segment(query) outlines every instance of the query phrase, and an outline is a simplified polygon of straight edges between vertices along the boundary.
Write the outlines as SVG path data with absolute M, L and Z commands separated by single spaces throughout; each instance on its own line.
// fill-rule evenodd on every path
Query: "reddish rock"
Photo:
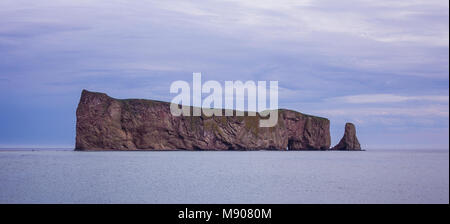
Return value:
M 332 148 L 334 150 L 361 150 L 360 144 L 356 136 L 356 130 L 354 124 L 350 123 L 346 123 L 345 128 L 345 132 L 343 137 L 337 145 Z
M 83 90 L 77 110 L 76 139 L 75 150 L 174 150 L 178 149 L 191 150 L 257 150 L 262 149 L 283 150 L 327 150 L 330 146 L 329 119 L 316 117 L 289 110 L 280 109 L 278 114 L 279 118 L 276 126 L 268 128 L 259 127 L 260 116 L 214 116 L 210 117 L 204 116 L 173 116 L 170 112 L 170 103 L 151 100 L 133 99 L 121 100 L 112 98 L 103 93 L 90 92 Z

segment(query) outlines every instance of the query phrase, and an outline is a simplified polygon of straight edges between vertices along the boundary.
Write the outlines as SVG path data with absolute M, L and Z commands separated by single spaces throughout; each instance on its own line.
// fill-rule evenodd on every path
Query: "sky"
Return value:
M 82 89 L 103 92 L 115 98 L 142 98 L 169 101 L 175 96 L 169 93 L 170 84 L 178 79 L 192 82 L 192 72 L 201 72 L 204 81 L 246 80 L 263 81 L 275 80 L 279 82 L 279 107 L 330 118 L 332 145 L 336 144 L 343 135 L 345 122 L 352 122 L 356 125 L 358 138 L 365 149 L 449 149 L 449 3 L 445 0 L 354 0 L 335 1 L 331 0 L 223 1 L 110 1 L 1 0 L 0 7 L 0 147 L 74 147 L 75 135 L 76 109 Z

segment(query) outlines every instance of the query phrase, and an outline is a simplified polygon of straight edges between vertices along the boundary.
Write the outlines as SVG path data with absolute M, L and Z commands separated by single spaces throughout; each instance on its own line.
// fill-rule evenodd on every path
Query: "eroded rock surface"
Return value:
M 346 123 L 345 128 L 345 132 L 343 137 L 337 145 L 332 148 L 334 150 L 361 150 L 360 144 L 356 136 L 356 129 L 353 123 Z
M 276 126 L 268 128 L 259 127 L 260 116 L 214 116 L 210 117 L 204 116 L 173 116 L 170 112 L 170 103 L 152 100 L 134 99 L 121 100 L 112 98 L 103 93 L 99 93 L 83 90 L 77 110 L 76 139 L 76 150 L 174 150 L 178 149 L 191 150 L 257 150 L 261 149 L 282 150 L 325 150 L 330 148 L 330 134 L 329 129 L 330 123 L 328 119 L 304 114 L 289 110 L 280 109 L 278 114 L 279 118 Z

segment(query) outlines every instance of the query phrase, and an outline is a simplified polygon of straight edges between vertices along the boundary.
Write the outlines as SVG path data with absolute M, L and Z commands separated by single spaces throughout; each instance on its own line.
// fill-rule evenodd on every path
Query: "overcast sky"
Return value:
M 356 123 L 358 137 L 363 147 L 369 149 L 449 148 L 449 4 L 447 0 L 416 0 L 398 1 L 376 0 L 340 1 L 325 0 L 321 1 L 249 1 L 107 1 L 1 0 L 0 5 L 0 147 L 73 147 L 75 140 L 75 112 L 82 89 L 105 92 L 116 98 L 144 98 L 170 101 L 174 95 L 169 94 L 170 83 L 176 80 L 192 81 L 192 72 L 202 72 L 203 80 L 255 80 L 279 80 L 279 106 L 329 118 L 331 122 L 332 145 L 336 144 L 343 135 L 345 121 Z

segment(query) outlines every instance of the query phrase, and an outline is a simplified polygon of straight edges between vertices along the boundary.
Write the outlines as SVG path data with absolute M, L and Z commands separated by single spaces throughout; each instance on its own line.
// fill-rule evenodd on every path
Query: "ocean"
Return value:
M 98 152 L 82 152 L 67 150 L 0 150 L 0 203 L 449 203 L 449 150 L 372 150 L 356 152 L 322 151 L 157 151 L 125 152 L 118 151 Z

